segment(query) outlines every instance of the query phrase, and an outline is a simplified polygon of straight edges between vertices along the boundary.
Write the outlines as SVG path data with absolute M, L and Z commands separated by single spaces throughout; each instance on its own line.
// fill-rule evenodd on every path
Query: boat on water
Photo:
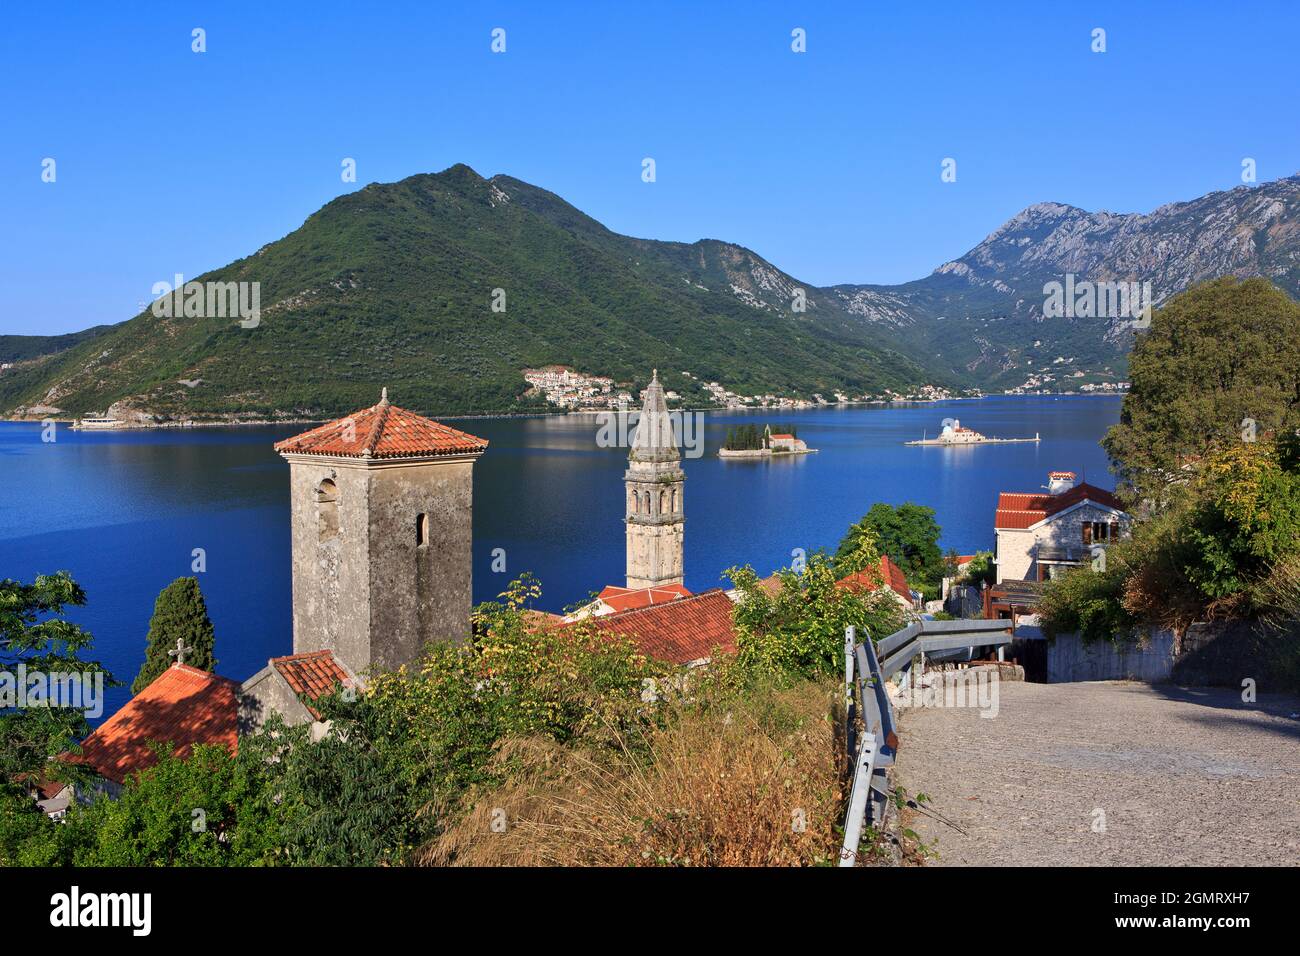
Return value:
M 962 426 L 958 419 L 945 419 L 939 436 L 934 439 L 926 438 L 905 442 L 908 446 L 962 446 L 982 444 L 1040 442 L 1040 437 L 1037 432 L 1033 438 L 1006 438 L 988 437 L 972 429 Z

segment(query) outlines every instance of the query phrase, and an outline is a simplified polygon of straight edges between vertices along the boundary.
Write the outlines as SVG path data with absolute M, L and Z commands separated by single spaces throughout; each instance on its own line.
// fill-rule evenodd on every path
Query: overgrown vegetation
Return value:
M 1284 626 L 1297 620 L 1297 569 L 1300 565 L 1300 441 L 1296 431 L 1300 394 L 1300 306 L 1263 280 L 1209 282 L 1177 296 L 1154 315 L 1150 332 L 1140 337 L 1132 359 L 1133 391 L 1125 400 L 1121 421 L 1104 440 L 1140 517 L 1130 538 L 1108 548 L 1104 570 L 1077 570 L 1049 582 L 1040 608 L 1048 634 L 1078 631 L 1087 639 L 1123 639 L 1145 624 L 1182 629 L 1199 619 L 1263 620 Z
M 0 863 L 27 865 L 375 865 L 504 863 L 642 865 L 818 865 L 833 862 L 843 798 L 837 684 L 845 625 L 879 638 L 902 623 L 898 605 L 877 595 L 835 587 L 835 580 L 878 561 L 873 536 L 864 535 L 858 549 L 836 562 L 817 552 L 803 568 L 779 571 L 777 588 L 764 587 L 748 567 L 730 572 L 743 597 L 735 612 L 739 653 L 688 673 L 649 659 L 585 621 L 569 627 L 546 626 L 528 613 L 541 588 L 529 575 L 475 610 L 473 641 L 433 644 L 415 666 L 375 676 L 363 694 L 339 692 L 316 703 L 332 729 L 316 741 L 306 725 L 287 727 L 275 716 L 258 732 L 240 737 L 238 754 L 200 745 L 184 760 L 162 745 L 157 763 L 128 780 L 117 800 L 101 796 L 54 824 L 35 808 L 24 782 L 45 775 L 86 729 L 83 719 L 33 748 L 16 747 L 14 734 L 2 738 L 6 768 L 20 768 L 0 797 Z M 67 576 L 38 580 L 38 591 L 6 584 L 27 611 L 24 626 L 89 642 L 89 636 L 42 618 L 84 597 Z

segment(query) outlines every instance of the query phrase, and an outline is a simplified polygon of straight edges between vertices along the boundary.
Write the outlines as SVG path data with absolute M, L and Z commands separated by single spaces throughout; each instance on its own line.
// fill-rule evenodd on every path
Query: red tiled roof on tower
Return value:
M 461 455 L 482 453 L 488 445 L 487 441 L 389 403 L 385 388 L 379 404 L 276 443 L 274 449 L 282 454 L 330 455 L 370 459 Z
M 1007 530 L 1026 529 L 1050 516 L 1086 500 L 1122 511 L 1124 506 L 1113 493 L 1083 482 L 1064 492 L 1055 495 L 1043 493 L 1000 493 L 995 518 L 995 528 Z
M 234 752 L 237 746 L 238 683 L 188 665 L 173 664 L 81 743 L 81 754 L 68 758 L 88 765 L 100 775 L 120 784 L 131 774 L 154 764 L 158 760 L 149 743 L 175 743 L 174 755 L 185 758 L 196 744 L 221 745 Z
M 677 599 L 670 602 L 598 617 L 593 617 L 569 626 L 594 625 L 600 632 L 631 640 L 645 656 L 675 664 L 687 664 L 710 657 L 716 647 L 729 654 L 737 649 L 732 622 L 733 603 L 721 589 L 713 589 L 700 594 Z
M 270 663 L 281 675 L 294 693 L 298 695 L 308 709 L 318 721 L 323 716 L 313 705 L 318 698 L 332 693 L 340 686 L 347 687 L 353 685 L 352 676 L 338 663 L 330 649 L 270 659 Z

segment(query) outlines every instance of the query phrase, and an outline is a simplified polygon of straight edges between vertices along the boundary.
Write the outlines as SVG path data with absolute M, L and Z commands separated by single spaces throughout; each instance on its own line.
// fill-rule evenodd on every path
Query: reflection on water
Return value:
M 97 654 L 128 683 L 140 665 L 153 599 L 172 578 L 191 573 L 192 549 L 204 548 L 208 570 L 199 577 L 217 630 L 220 673 L 242 679 L 291 647 L 287 467 L 270 446 L 303 426 L 275 426 L 77 433 L 60 426 L 55 443 L 41 443 L 39 424 L 0 423 L 0 576 L 29 580 L 37 572 L 68 568 L 87 591 L 90 604 L 73 616 L 95 633 Z M 790 562 L 792 549 L 835 548 L 845 528 L 877 501 L 913 501 L 936 508 L 945 546 L 964 552 L 993 547 L 992 517 L 998 490 L 1037 491 L 1052 468 L 1073 469 L 1095 484 L 1113 487 L 1098 440 L 1119 417 L 1119 398 L 1028 397 L 906 406 L 706 415 L 704 457 L 685 460 L 686 585 L 696 591 L 719 585 L 725 568 L 749 562 L 761 573 Z M 600 420 L 595 415 L 515 419 L 468 419 L 452 423 L 491 441 L 475 472 L 474 599 L 491 599 L 517 573 L 531 569 L 543 583 L 542 607 L 557 611 L 609 583 L 623 583 L 623 489 L 626 449 L 597 447 Z M 791 423 L 818 454 L 759 461 L 725 461 L 715 457 L 729 427 L 750 422 Z M 957 448 L 903 446 L 951 415 L 989 436 L 1018 437 L 1041 433 L 1042 442 Z M 494 548 L 506 550 L 506 574 L 491 572 Z M 121 688 L 109 694 L 109 714 L 128 696 Z

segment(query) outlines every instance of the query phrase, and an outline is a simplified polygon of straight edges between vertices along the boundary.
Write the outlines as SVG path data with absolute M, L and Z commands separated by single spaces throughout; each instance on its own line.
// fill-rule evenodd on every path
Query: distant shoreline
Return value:
M 913 405 L 934 405 L 950 402 L 974 402 L 992 399 L 1066 398 L 1090 399 L 1124 397 L 1128 390 L 1105 392 L 1035 392 L 1016 394 L 995 393 L 978 396 L 956 396 L 940 399 L 908 399 L 834 403 L 801 408 L 782 406 L 726 407 L 704 406 L 674 408 L 669 411 L 750 414 L 778 412 L 799 414 L 845 408 L 886 407 Z M 227 421 L 197 420 L 182 422 L 144 423 L 127 423 L 115 428 L 85 429 L 89 431 L 113 432 L 149 430 L 184 430 L 192 428 L 235 427 L 262 427 L 278 425 L 319 425 L 336 419 L 331 418 L 309 419 L 294 418 Z M 619 409 L 568 409 L 564 410 L 503 413 L 458 413 L 428 416 L 441 421 L 569 417 L 589 417 L 603 414 L 620 413 Z M 35 418 L 6 416 L 1 422 L 37 424 L 47 421 L 70 425 L 79 422 L 82 417 Z M 635 408 L 627 408 L 628 413 L 640 412 Z

